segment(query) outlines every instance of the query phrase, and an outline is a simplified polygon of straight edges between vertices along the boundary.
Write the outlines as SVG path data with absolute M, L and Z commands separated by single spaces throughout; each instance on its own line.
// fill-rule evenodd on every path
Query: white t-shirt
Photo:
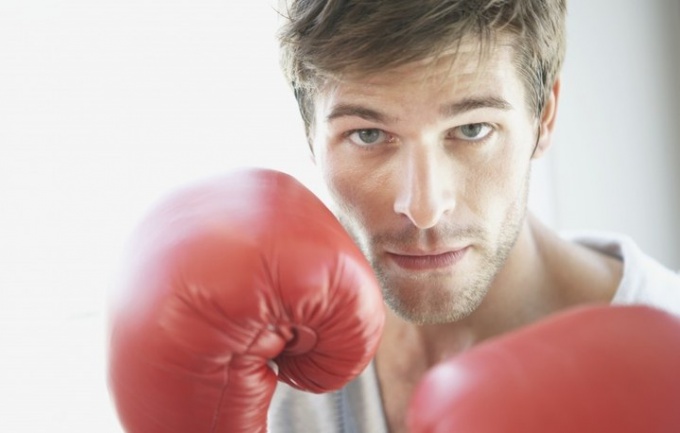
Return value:
M 315 394 L 299 391 L 280 383 L 277 388 L 269 413 L 269 432 L 277 433 L 387 433 L 386 422 L 384 418 L 380 393 L 374 365 L 372 362 L 360 376 L 340 390 L 324 394 Z M 623 277 L 611 304 L 642 304 L 656 307 L 680 315 L 680 276 L 664 267 L 643 253 L 630 238 L 620 235 L 581 232 L 564 235 L 569 239 L 588 247 L 623 260 Z

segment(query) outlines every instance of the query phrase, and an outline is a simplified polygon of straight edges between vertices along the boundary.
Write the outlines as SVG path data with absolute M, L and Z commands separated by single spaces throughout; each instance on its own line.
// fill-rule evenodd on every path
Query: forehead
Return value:
M 503 40 L 483 50 L 477 41 L 464 41 L 458 49 L 434 57 L 367 74 L 348 72 L 326 83 L 317 94 L 317 102 L 326 103 L 340 99 L 359 99 L 363 100 L 388 95 L 407 100 L 445 95 L 462 99 L 481 94 L 514 97 L 515 102 L 524 103 L 524 91 L 514 61 L 514 51 L 508 40 Z

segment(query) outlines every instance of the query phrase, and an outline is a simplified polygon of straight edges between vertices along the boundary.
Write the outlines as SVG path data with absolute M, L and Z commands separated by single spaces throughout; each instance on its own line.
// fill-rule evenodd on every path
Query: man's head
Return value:
M 531 159 L 541 154 L 549 144 L 559 87 L 556 77 L 562 60 L 564 3 L 547 1 L 418 1 L 327 1 L 299 0 L 290 6 L 291 22 L 283 29 L 284 66 L 297 94 L 313 153 L 336 205 L 336 212 L 371 262 L 379 278 L 388 304 L 401 316 L 416 323 L 439 323 L 459 320 L 474 311 L 484 299 L 493 280 L 509 258 L 524 222 Z

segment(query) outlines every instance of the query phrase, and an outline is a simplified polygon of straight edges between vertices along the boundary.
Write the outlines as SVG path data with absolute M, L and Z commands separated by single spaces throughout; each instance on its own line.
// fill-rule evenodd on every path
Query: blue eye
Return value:
M 372 145 L 379 144 L 387 140 L 386 133 L 379 129 L 360 129 L 351 132 L 348 137 L 355 144 L 361 146 L 367 146 Z
M 461 133 L 467 137 L 471 138 L 475 138 L 478 136 L 482 129 L 483 125 L 478 123 L 473 124 L 465 125 L 464 125 L 460 127 L 460 129 Z
M 473 123 L 469 124 L 463 125 L 455 129 L 453 134 L 455 138 L 470 141 L 479 141 L 485 138 L 493 132 L 493 127 L 486 123 Z

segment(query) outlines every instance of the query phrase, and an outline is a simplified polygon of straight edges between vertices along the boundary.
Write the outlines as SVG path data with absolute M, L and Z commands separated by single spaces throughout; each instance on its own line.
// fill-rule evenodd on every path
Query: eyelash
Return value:
M 394 136 L 378 128 L 361 128 L 348 131 L 344 134 L 344 138 L 350 141 L 359 148 L 368 149 L 382 144 L 394 142 Z M 455 128 L 451 132 L 447 134 L 447 139 L 459 140 L 468 142 L 474 144 L 485 142 L 496 130 L 495 126 L 489 123 L 483 122 L 479 122 L 477 123 L 472 123 L 459 126 Z M 365 131 L 376 131 L 386 136 L 387 138 L 380 141 L 376 144 L 370 143 L 361 144 L 356 140 L 351 140 L 351 136 Z M 464 138 L 452 136 L 457 131 L 464 127 L 477 126 L 477 124 L 488 131 L 479 138 Z
M 358 147 L 364 149 L 368 149 L 376 146 L 381 144 L 390 143 L 394 142 L 394 137 L 388 133 L 380 129 L 376 128 L 361 128 L 348 131 L 344 134 L 345 138 L 349 140 L 353 144 Z M 352 140 L 352 136 L 359 133 L 367 131 L 376 131 L 386 137 L 382 140 L 375 144 L 371 143 L 366 143 L 362 144 L 357 140 Z
M 466 138 L 452 137 L 455 139 L 466 141 L 472 143 L 481 143 L 487 140 L 496 130 L 495 126 L 491 124 L 484 122 L 477 123 L 473 123 L 462 125 L 454 129 L 453 131 L 460 131 L 461 128 L 466 127 L 475 126 L 479 126 L 487 131 L 480 138 Z

